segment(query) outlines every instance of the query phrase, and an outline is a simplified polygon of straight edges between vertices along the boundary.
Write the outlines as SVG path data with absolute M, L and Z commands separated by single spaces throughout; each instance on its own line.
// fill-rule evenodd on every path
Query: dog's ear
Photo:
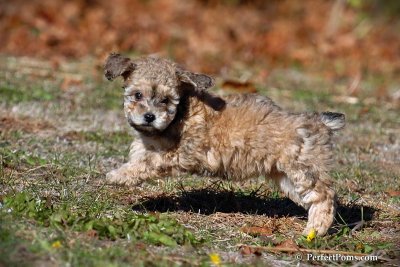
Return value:
M 202 91 L 214 86 L 214 82 L 213 78 L 204 74 L 193 73 L 180 68 L 178 68 L 176 72 L 177 75 L 180 81 L 184 83 L 191 84 L 197 92 L 198 91 Z
M 110 81 L 119 76 L 121 76 L 125 79 L 135 70 L 136 66 L 136 64 L 129 58 L 124 57 L 119 54 L 115 53 L 111 53 L 108 57 L 105 63 L 104 68 L 104 74 L 106 78 Z

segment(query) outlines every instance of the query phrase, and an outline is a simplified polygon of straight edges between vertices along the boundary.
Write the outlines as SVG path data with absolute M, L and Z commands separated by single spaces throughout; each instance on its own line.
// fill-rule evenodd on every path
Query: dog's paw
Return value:
M 106 174 L 106 183 L 109 184 L 127 184 L 127 179 L 126 175 L 125 175 L 117 170 L 112 170 Z
M 318 236 L 322 236 L 326 234 L 328 230 L 331 226 L 333 222 L 335 212 L 335 208 L 332 200 L 327 200 L 317 203 L 313 203 L 309 209 L 308 220 L 307 226 L 303 232 L 304 235 L 308 235 L 314 228 Z
M 134 175 L 125 169 L 124 168 L 120 168 L 120 169 L 113 170 L 107 173 L 106 176 L 106 183 L 109 184 L 129 185 L 140 185 L 142 181 L 134 176 Z

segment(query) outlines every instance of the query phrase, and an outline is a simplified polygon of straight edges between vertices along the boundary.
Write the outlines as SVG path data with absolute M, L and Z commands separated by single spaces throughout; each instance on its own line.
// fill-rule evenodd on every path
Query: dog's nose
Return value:
M 154 121 L 155 119 L 155 115 L 151 113 L 146 113 L 144 116 L 145 121 L 148 123 L 150 123 Z

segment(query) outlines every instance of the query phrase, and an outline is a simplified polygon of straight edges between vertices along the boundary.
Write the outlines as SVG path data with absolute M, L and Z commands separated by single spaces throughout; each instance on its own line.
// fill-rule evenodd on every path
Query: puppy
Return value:
M 222 98 L 209 94 L 206 90 L 214 85 L 213 79 L 207 75 L 190 72 L 168 60 L 158 58 L 148 57 L 132 60 L 117 54 L 111 54 L 105 62 L 105 77 L 110 80 L 122 75 L 124 82 L 124 112 L 129 124 L 138 132 L 138 138 L 134 140 L 131 146 L 128 162 L 107 174 L 106 179 L 112 183 L 135 185 L 151 178 L 159 178 L 186 173 L 194 173 L 224 178 L 241 180 L 261 176 L 273 179 L 290 199 L 308 210 L 308 223 L 303 233 L 309 233 L 312 229 L 316 229 L 318 235 L 324 235 L 332 224 L 335 213 L 335 193 L 329 180 L 329 167 L 332 156 L 332 144 L 331 139 L 333 132 L 343 128 L 345 124 L 344 114 L 327 112 L 294 114 L 283 110 L 267 97 L 251 94 L 226 96 Z

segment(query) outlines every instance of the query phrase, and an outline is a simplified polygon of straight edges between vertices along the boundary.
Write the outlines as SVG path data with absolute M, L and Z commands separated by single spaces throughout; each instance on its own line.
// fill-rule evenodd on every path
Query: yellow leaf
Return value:
M 221 264 L 221 260 L 219 255 L 215 253 L 210 253 L 212 254 L 209 254 L 210 259 L 212 263 L 216 266 L 220 266 Z
M 53 247 L 51 248 L 56 248 L 57 249 L 61 247 L 62 247 L 62 245 L 60 241 L 58 240 L 54 242 L 53 242 L 51 246 Z
M 307 241 L 310 242 L 316 237 L 316 231 L 313 227 L 309 232 L 307 236 Z
M 357 243 L 356 245 L 356 249 L 358 250 L 362 250 L 364 247 L 365 246 L 361 243 Z

